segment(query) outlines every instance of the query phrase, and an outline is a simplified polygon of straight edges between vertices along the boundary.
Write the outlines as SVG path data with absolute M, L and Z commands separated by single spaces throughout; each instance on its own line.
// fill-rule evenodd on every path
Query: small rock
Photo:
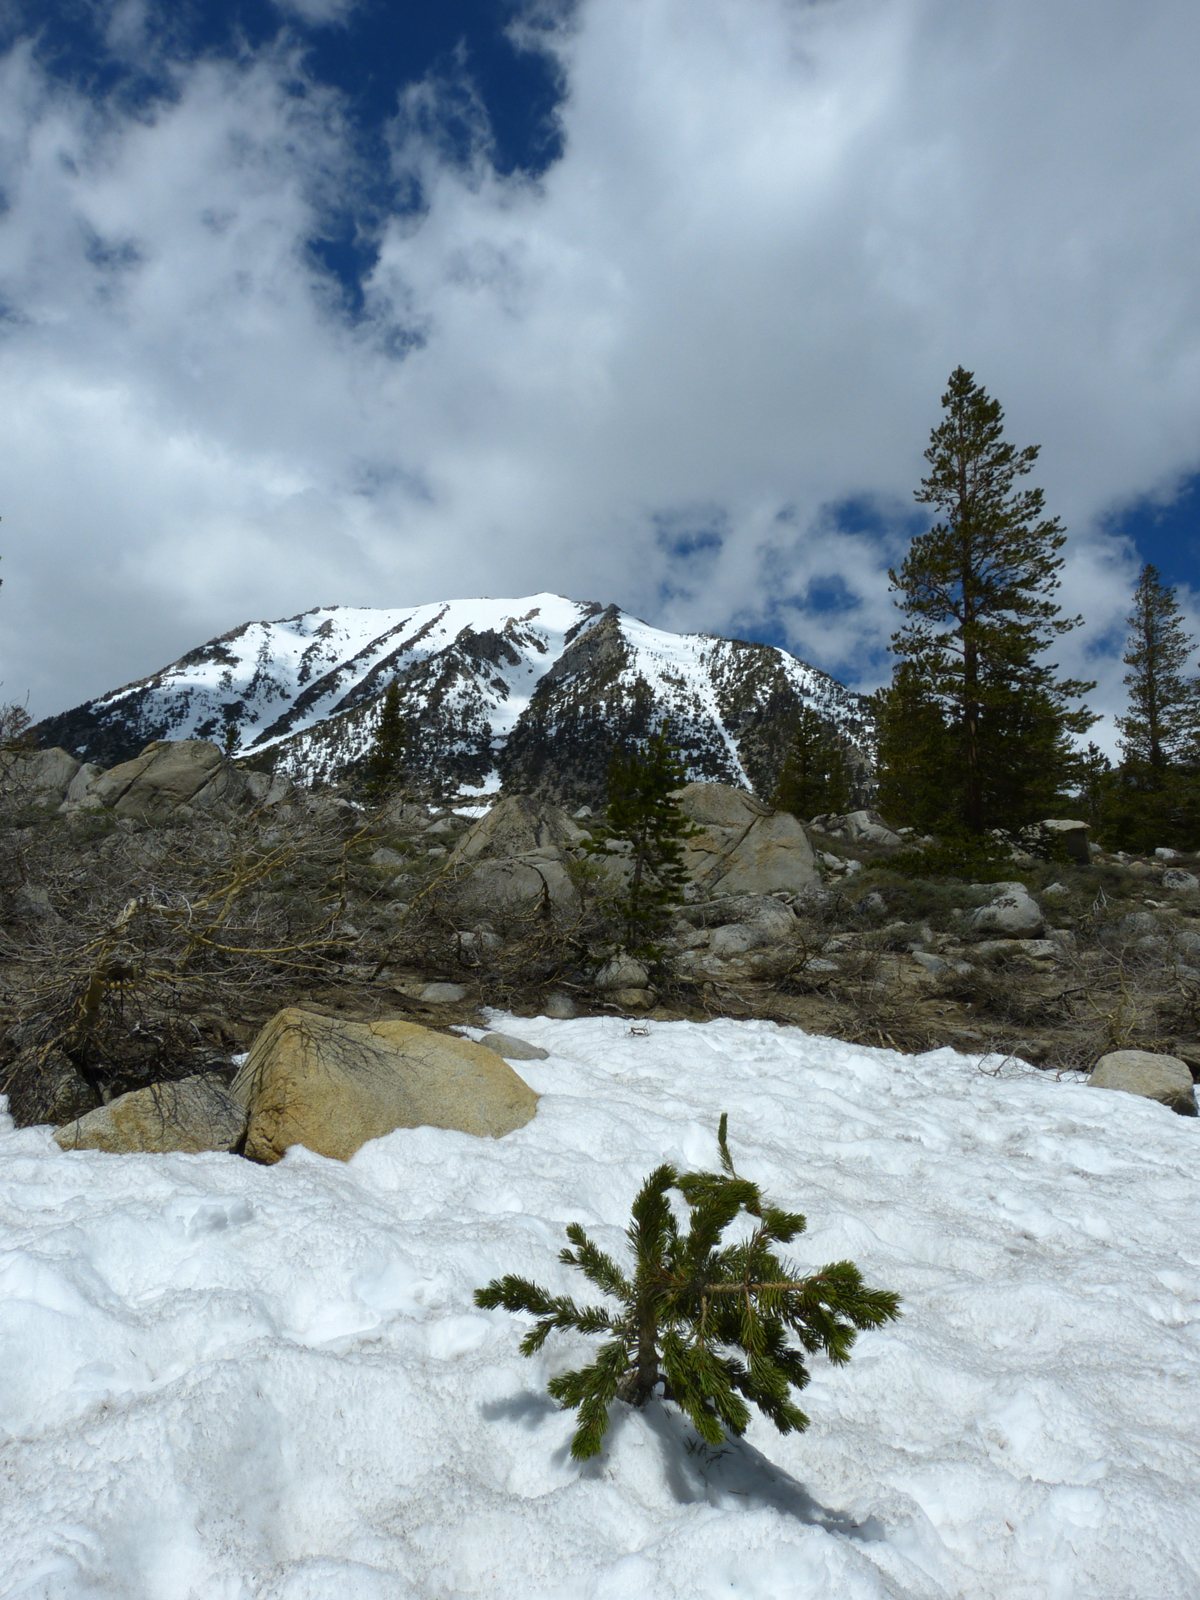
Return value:
M 596 988 L 602 990 L 644 989 L 648 982 L 648 972 L 644 965 L 622 951 L 604 964 L 596 975 L 594 982 Z
M 1175 849 L 1164 847 L 1157 847 L 1154 852 L 1155 857 L 1161 860 L 1167 861 L 1179 859 L 1182 853 Z
M 1065 885 L 1059 882 L 1055 882 L 1045 888 L 1042 892 L 1043 897 L 1053 900 L 1066 898 L 1070 896 L 1071 890 Z
M 482 1046 L 507 1059 L 514 1060 L 548 1060 L 549 1052 L 524 1040 L 498 1032 L 489 1032 L 479 1042 Z
M 1200 888 L 1200 880 L 1196 875 L 1179 868 L 1167 868 L 1162 874 L 1162 887 L 1167 890 L 1182 891 L 1194 891 Z
M 419 997 L 422 1002 L 434 1004 L 442 1004 L 459 1003 L 466 998 L 467 991 L 464 986 L 450 982 L 433 982 L 426 985 L 421 989 Z
M 652 989 L 641 987 L 628 987 L 611 991 L 609 997 L 614 1003 L 626 1010 L 641 1011 L 652 1009 L 656 1002 L 656 994 Z
M 990 902 L 974 911 L 967 920 L 971 927 L 1011 938 L 1031 939 L 1040 936 L 1045 925 L 1042 911 L 1022 883 L 1009 883 L 997 886 L 999 891 Z
M 1040 826 L 1043 831 L 1059 840 L 1073 860 L 1081 864 L 1088 864 L 1091 858 L 1087 836 L 1087 823 L 1080 820 L 1062 819 L 1045 819 Z
M 378 868 L 389 868 L 393 870 L 405 864 L 405 859 L 401 853 L 389 847 L 380 847 L 369 858 L 369 864 Z
M 1138 1050 L 1122 1050 L 1107 1054 L 1098 1061 L 1089 1079 L 1089 1086 L 1123 1091 L 1152 1099 L 1183 1115 L 1197 1116 L 1197 1107 L 1191 1071 L 1186 1063 L 1177 1057 Z
M 554 992 L 547 999 L 542 1014 L 551 1019 L 566 1020 L 579 1016 L 578 1008 L 571 997 L 561 992 Z
M 939 974 L 947 969 L 948 963 L 938 956 L 925 950 L 916 949 L 911 952 L 912 958 L 917 964 L 931 974 Z

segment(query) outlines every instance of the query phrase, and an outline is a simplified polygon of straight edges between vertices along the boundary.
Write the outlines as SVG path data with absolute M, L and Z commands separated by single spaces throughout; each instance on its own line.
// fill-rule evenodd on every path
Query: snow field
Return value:
M 1069 1600 L 1200 1596 L 1200 1228 L 1195 1160 L 1200 1127 L 1149 1102 L 1021 1071 L 996 1077 L 948 1050 L 910 1059 L 757 1023 L 655 1024 L 640 1038 L 618 1020 L 496 1019 L 496 1025 L 546 1046 L 552 1058 L 516 1066 L 543 1098 L 532 1124 L 496 1143 L 431 1129 L 397 1131 L 342 1165 L 297 1149 L 272 1170 L 222 1155 L 125 1158 L 57 1150 L 46 1129 L 0 1132 L 0 1595 L 59 1600 L 430 1600 L 480 1594 L 524 1600 L 928 1600 Z M 758 1418 L 743 1441 L 703 1450 L 670 1407 L 618 1411 L 603 1456 L 581 1470 L 566 1454 L 574 1419 L 546 1400 L 544 1381 L 592 1349 L 592 1341 L 554 1336 L 538 1360 L 520 1358 L 521 1319 L 473 1307 L 472 1289 L 507 1270 L 588 1299 L 586 1280 L 556 1262 L 566 1222 L 577 1219 L 615 1253 L 639 1182 L 659 1160 L 713 1167 L 722 1109 L 737 1167 L 810 1222 L 790 1253 L 805 1267 L 849 1255 L 872 1284 L 901 1291 L 905 1317 L 861 1338 L 847 1368 L 813 1359 L 806 1434 L 784 1438 Z

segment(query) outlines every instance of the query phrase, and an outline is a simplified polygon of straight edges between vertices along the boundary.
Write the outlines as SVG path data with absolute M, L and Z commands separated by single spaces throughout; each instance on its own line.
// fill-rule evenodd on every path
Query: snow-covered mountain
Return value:
M 510 788 L 560 797 L 600 799 L 613 745 L 656 729 L 665 717 L 694 777 L 733 782 L 765 794 L 774 784 L 797 710 L 809 704 L 844 741 L 852 766 L 865 776 L 872 760 L 872 723 L 865 699 L 779 648 L 703 634 L 680 635 L 653 628 L 614 607 L 542 594 L 521 599 L 456 600 L 394 610 L 325 606 L 279 622 L 250 622 L 192 651 L 167 668 L 39 724 L 39 739 L 107 766 L 130 757 L 155 738 L 201 738 L 223 742 L 235 729 L 241 756 L 309 781 L 327 780 L 368 748 L 387 686 L 397 683 L 412 736 L 412 763 L 428 780 L 451 787 Z

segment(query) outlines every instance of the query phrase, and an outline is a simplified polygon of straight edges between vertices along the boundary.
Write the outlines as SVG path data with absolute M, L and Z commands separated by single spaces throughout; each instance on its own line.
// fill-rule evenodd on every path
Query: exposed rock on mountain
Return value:
M 867 701 L 779 648 L 705 635 L 676 635 L 650 627 L 615 608 L 544 594 L 523 599 L 450 601 L 400 611 L 324 607 L 283 621 L 249 623 L 192 651 L 162 671 L 39 724 L 39 741 L 106 767 L 130 760 L 154 740 L 210 740 L 301 782 L 329 779 L 362 755 L 370 743 L 386 687 L 396 682 L 410 733 L 410 765 L 423 782 L 448 789 L 505 787 L 551 800 L 600 802 L 613 747 L 657 728 L 665 717 L 694 779 L 732 784 L 766 796 L 774 785 L 798 710 L 811 705 L 844 742 L 852 770 L 862 780 L 870 770 L 873 729 Z

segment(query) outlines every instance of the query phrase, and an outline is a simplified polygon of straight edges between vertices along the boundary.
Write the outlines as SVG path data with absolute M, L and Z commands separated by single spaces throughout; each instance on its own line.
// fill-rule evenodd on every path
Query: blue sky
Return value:
M 44 714 L 145 673 L 228 626 L 332 602 L 391 605 L 476 593 L 523 595 L 543 588 L 619 603 L 657 624 L 768 638 L 865 689 L 881 680 L 893 618 L 885 576 L 916 526 L 911 496 L 947 373 L 961 361 L 1003 402 L 1014 442 L 1042 444 L 1037 480 L 1071 532 L 1062 601 L 1088 624 L 1059 647 L 1065 669 L 1099 679 L 1096 707 L 1119 710 L 1121 625 L 1141 560 L 1157 564 L 1200 630 L 1200 221 L 1195 206 L 1200 10 L 1180 0 L 1130 8 L 1124 0 L 729 0 L 227 0 L 11 0 L 0 15 L 0 372 L 3 691 Z

